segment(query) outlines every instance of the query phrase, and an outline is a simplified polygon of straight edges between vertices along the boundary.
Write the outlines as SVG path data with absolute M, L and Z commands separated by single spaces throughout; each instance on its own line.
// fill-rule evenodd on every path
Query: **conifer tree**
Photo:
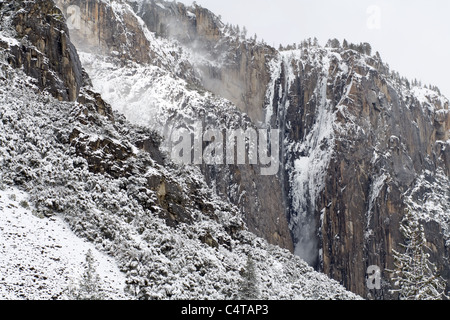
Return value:
M 239 298 L 242 300 L 254 300 L 258 299 L 259 295 L 258 283 L 257 278 L 256 271 L 256 267 L 254 262 L 250 254 L 247 259 L 246 267 L 242 275 L 241 286 L 239 292 Z
M 78 300 L 100 300 L 104 298 L 100 291 L 100 278 L 96 270 L 95 264 L 95 260 L 91 251 L 90 248 L 86 254 L 85 269 L 81 279 L 78 287 L 75 293 L 75 298 Z
M 246 27 L 244 26 L 243 25 L 241 36 L 243 39 L 246 39 L 248 31 Z
M 344 49 L 348 49 L 349 45 L 347 40 L 345 38 L 343 41 L 343 47 Z
M 436 266 L 429 261 L 429 255 L 426 251 L 426 240 L 423 227 L 412 213 L 409 210 L 402 221 L 400 229 L 406 241 L 401 245 L 405 251 L 403 253 L 394 250 L 394 261 L 395 269 L 393 272 L 393 279 L 394 283 L 397 288 L 392 292 L 398 292 L 400 300 L 441 300 L 445 295 L 445 282 L 437 273 Z

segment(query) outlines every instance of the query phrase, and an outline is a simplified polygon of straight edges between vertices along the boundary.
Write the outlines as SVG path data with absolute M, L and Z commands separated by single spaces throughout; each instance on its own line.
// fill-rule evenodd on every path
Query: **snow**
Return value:
M 157 2 L 156 5 L 162 9 L 166 9 L 166 7 L 162 4 Z
M 141 66 L 136 64 L 130 65 L 124 68 L 117 68 L 113 61 L 109 62 L 107 57 L 96 56 L 84 53 L 80 53 L 80 57 L 85 67 L 91 76 L 94 88 L 100 92 L 102 96 L 113 108 L 126 116 L 128 120 L 136 124 L 144 125 L 157 128 L 161 128 L 167 121 L 172 110 L 183 112 L 186 118 L 192 118 L 192 114 L 187 114 L 188 111 L 182 110 L 179 107 L 187 100 L 194 103 L 200 99 L 199 94 L 189 92 L 185 89 L 186 83 L 180 79 L 176 79 L 156 66 Z
M 215 96 L 209 92 L 199 91 L 194 88 L 185 80 L 179 78 L 172 73 L 158 66 L 130 63 L 123 67 L 113 58 L 80 52 L 80 58 L 90 77 L 94 87 L 111 106 L 115 110 L 126 116 L 127 120 L 135 124 L 145 126 L 153 129 L 166 138 L 173 129 L 184 123 L 188 128 L 193 130 L 193 124 L 199 120 L 220 127 L 229 128 L 230 123 L 235 123 L 231 127 L 247 127 L 249 123 L 232 103 L 225 99 Z
M 428 97 L 431 91 L 427 89 L 419 87 L 415 87 L 411 90 L 414 95 L 419 101 L 423 106 L 428 106 L 426 107 L 432 108 L 432 106 Z
M 448 111 L 449 100 L 445 97 L 432 90 L 423 87 L 415 86 L 410 91 L 413 96 L 419 101 L 423 109 L 429 110 L 431 112 L 439 111 L 446 107 Z
M 109 299 L 130 299 L 124 292 L 125 284 L 125 275 L 120 272 L 114 260 L 95 249 L 93 245 L 77 237 L 59 217 L 46 218 L 37 216 L 33 213 L 34 208 L 28 206 L 29 197 L 26 193 L 15 188 L 7 188 L 0 191 L 0 299 L 20 299 L 35 300 L 62 299 L 67 298 L 69 287 L 77 285 L 84 270 L 83 265 L 87 251 L 91 250 L 98 265 L 96 270 L 100 277 L 103 290 Z
M 368 210 L 366 214 L 366 219 L 367 223 L 366 228 L 366 234 L 365 232 L 366 238 L 367 238 L 373 235 L 373 233 L 371 229 L 370 231 L 370 226 L 372 222 L 371 220 L 373 211 L 372 211 L 376 200 L 377 200 L 381 191 L 386 184 L 384 183 L 388 180 L 388 175 L 387 175 L 383 173 L 383 174 L 375 178 L 375 179 L 372 183 L 370 189 L 368 206 Z
M 186 11 L 186 15 L 191 19 L 196 19 L 196 15 L 193 13 L 189 11 Z
M 439 223 L 446 239 L 450 244 L 450 178 L 440 169 L 435 173 L 426 171 L 420 175 L 411 188 L 406 193 L 406 201 L 410 210 L 414 213 L 417 218 L 428 222 L 433 221 Z
M 16 38 L 5 35 L 3 32 L 0 32 L 0 41 L 5 42 L 10 46 L 18 46 L 20 44 L 18 40 Z

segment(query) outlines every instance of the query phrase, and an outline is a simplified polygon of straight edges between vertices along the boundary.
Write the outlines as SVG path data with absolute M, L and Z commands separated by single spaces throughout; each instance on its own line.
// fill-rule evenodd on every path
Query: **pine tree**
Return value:
M 102 300 L 103 296 L 100 291 L 100 278 L 96 271 L 95 264 L 95 260 L 91 251 L 90 248 L 86 254 L 85 263 L 85 270 L 80 281 L 79 286 L 75 291 L 74 294 L 75 299 L 80 300 Z
M 370 44 L 368 43 L 363 43 L 361 44 L 363 52 L 363 53 L 369 56 L 373 55 L 372 54 L 372 48 Z
M 348 49 L 349 45 L 347 40 L 345 38 L 343 41 L 343 47 L 344 49 Z
M 256 267 L 254 262 L 250 255 L 247 258 L 246 267 L 242 275 L 241 286 L 239 292 L 239 298 L 242 300 L 254 300 L 258 299 L 259 295 L 258 283 L 257 278 L 256 271 Z
M 340 43 L 338 39 L 335 38 L 333 39 L 328 40 L 327 45 L 326 43 L 326 47 L 333 48 L 340 48 Z
M 319 42 L 317 38 L 315 36 L 313 40 L 313 44 L 316 48 L 317 47 L 319 46 Z
M 445 282 L 437 273 L 436 266 L 429 261 L 429 254 L 426 253 L 426 240 L 423 227 L 409 210 L 403 220 L 400 227 L 400 231 L 406 240 L 405 244 L 400 245 L 405 249 L 403 253 L 393 250 L 395 270 L 393 272 L 393 280 L 397 288 L 392 292 L 398 292 L 400 300 L 441 300 L 445 295 Z
M 243 25 L 241 36 L 243 39 L 246 39 L 247 35 L 248 32 L 246 27 L 244 26 Z

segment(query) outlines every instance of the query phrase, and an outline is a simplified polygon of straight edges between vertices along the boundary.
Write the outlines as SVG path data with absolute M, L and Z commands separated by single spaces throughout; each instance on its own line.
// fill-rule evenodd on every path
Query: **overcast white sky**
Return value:
M 257 34 L 259 39 L 263 39 L 271 45 L 298 43 L 305 39 L 317 37 L 323 46 L 329 38 L 346 39 L 353 43 L 368 42 L 372 45 L 373 52 L 379 51 L 384 61 L 388 63 L 393 70 L 410 79 L 416 78 L 424 83 L 437 85 L 443 94 L 450 98 L 450 1 L 444 0 L 307 0 L 197 0 L 198 4 L 222 16 L 222 21 L 247 27 L 249 35 Z M 193 4 L 191 0 L 177 0 L 189 5 Z

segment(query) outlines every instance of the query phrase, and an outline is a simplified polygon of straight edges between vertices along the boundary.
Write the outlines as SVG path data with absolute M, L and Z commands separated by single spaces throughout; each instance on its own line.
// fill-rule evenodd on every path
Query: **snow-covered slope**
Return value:
M 126 277 L 118 268 L 114 259 L 97 250 L 93 244 L 76 236 L 59 216 L 54 216 L 50 218 L 37 217 L 29 203 L 29 197 L 26 193 L 15 188 L 3 186 L 5 190 L 0 190 L 0 300 L 30 299 L 35 300 L 64 299 L 72 299 L 71 290 L 79 285 L 82 275 L 85 271 L 85 258 L 88 250 L 92 250 L 96 265 L 96 270 L 101 280 L 101 293 L 108 299 L 120 300 L 133 298 L 124 292 Z
M 111 57 L 80 52 L 80 58 L 92 81 L 93 88 L 100 93 L 105 101 L 109 103 L 113 109 L 126 116 L 127 120 L 135 124 L 148 127 L 164 135 L 164 129 L 170 126 L 177 127 L 184 125 L 192 125 L 196 121 L 201 121 L 206 126 L 232 127 L 249 126 L 250 122 L 238 110 L 232 103 L 223 98 L 214 95 L 210 92 L 195 86 L 190 83 L 155 65 L 144 65 L 130 62 L 122 67 L 118 60 Z

